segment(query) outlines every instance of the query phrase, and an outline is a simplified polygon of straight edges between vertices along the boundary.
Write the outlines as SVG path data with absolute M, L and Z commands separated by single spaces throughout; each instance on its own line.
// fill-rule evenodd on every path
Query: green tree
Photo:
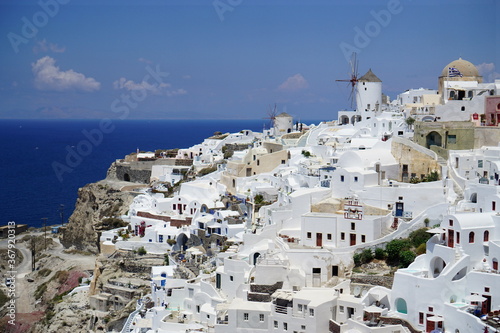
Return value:
M 164 260 L 165 266 L 168 266 L 169 264 L 169 257 L 168 253 L 165 253 L 164 256 Z
M 414 260 L 416 258 L 416 254 L 413 251 L 409 250 L 404 250 L 406 251 L 402 251 L 400 255 L 400 267 L 405 268 L 409 266 Z
M 411 117 L 407 117 L 405 121 L 406 125 L 408 125 L 408 129 L 409 128 L 411 129 L 413 126 L 415 122 L 415 119 Z
M 410 241 L 406 239 L 395 239 L 391 241 L 386 245 L 387 259 L 388 263 L 395 265 L 399 264 L 400 258 L 400 254 L 404 251 L 409 250 L 411 246 Z

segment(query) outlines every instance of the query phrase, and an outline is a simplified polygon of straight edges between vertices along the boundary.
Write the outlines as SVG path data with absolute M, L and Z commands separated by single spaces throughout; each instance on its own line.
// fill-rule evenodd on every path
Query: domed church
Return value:
M 441 95 L 446 88 L 445 85 L 448 80 L 448 85 L 452 85 L 452 81 L 474 81 L 478 83 L 483 83 L 483 77 L 479 74 L 478 70 L 475 65 L 468 61 L 461 58 L 453 61 L 444 67 L 438 79 L 438 91 Z M 456 99 L 461 99 L 465 97 L 465 90 L 462 90 L 457 93 L 464 96 L 456 96 Z M 443 96 L 444 99 L 449 99 L 449 96 Z M 451 98 L 455 99 L 454 96 Z

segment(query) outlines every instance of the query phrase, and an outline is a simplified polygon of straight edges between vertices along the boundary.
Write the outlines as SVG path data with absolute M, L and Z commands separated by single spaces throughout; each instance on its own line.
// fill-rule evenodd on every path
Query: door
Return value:
M 451 229 L 449 229 L 448 232 L 448 247 L 449 247 L 453 248 L 454 246 L 454 231 Z
M 350 246 L 352 246 L 356 245 L 356 234 L 350 234 Z
M 434 330 L 435 328 L 435 323 L 434 321 L 426 320 L 426 332 L 430 332 Z M 433 316 L 433 315 L 429 313 L 425 316 L 428 317 Z
M 322 245 L 322 233 L 316 233 L 316 246 L 317 246 L 321 247 Z
M 491 296 L 489 295 L 482 295 L 482 296 L 487 299 L 483 302 L 482 303 L 482 314 L 486 314 L 490 312 L 491 310 Z

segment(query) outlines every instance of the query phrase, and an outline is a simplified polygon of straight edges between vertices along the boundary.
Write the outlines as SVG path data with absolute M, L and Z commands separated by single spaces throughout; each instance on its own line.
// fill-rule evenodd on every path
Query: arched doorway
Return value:
M 130 180 L 130 175 L 127 173 L 125 173 L 123 177 L 125 179 L 123 180 L 129 182 Z
M 426 147 L 429 148 L 433 145 L 440 147 L 441 147 L 442 143 L 442 138 L 440 134 L 438 132 L 432 131 L 426 137 Z
M 253 264 L 256 265 L 257 261 L 257 260 L 260 256 L 260 254 L 261 253 L 258 252 L 254 253 L 253 258 Z

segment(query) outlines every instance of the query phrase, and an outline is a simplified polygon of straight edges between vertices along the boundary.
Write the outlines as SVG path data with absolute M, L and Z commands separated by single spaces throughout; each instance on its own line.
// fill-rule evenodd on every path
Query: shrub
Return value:
M 402 251 L 400 255 L 400 267 L 406 268 L 407 267 L 413 262 L 416 256 L 416 255 L 413 251 L 409 250 L 404 250 L 406 251 Z
M 142 247 L 138 248 L 137 253 L 142 256 L 143 255 L 147 254 L 147 252 L 145 248 L 143 247 L 145 246 L 140 246 Z
M 361 252 L 361 257 L 362 263 L 368 263 L 372 261 L 373 259 L 373 253 L 371 249 L 366 249 Z
M 353 255 L 353 259 L 355 266 L 360 266 L 362 264 L 361 259 L 361 255 L 360 253 L 356 253 Z
M 425 254 L 426 252 L 426 243 L 423 243 L 419 245 L 416 250 L 416 255 L 418 255 Z
M 402 252 L 410 249 L 410 241 L 406 239 L 394 239 L 388 243 L 386 247 L 387 257 L 387 261 L 392 264 L 398 264 L 400 260 L 400 255 Z
M 385 249 L 380 248 L 376 248 L 375 250 L 375 254 L 374 257 L 379 260 L 384 260 L 386 258 L 386 254 L 384 250 Z
M 309 151 L 303 150 L 302 151 L 302 155 L 307 158 L 311 156 L 311 153 Z
M 426 228 L 421 228 L 410 233 L 409 238 L 410 242 L 413 247 L 418 248 L 421 244 L 425 244 L 432 235 L 428 233 Z

